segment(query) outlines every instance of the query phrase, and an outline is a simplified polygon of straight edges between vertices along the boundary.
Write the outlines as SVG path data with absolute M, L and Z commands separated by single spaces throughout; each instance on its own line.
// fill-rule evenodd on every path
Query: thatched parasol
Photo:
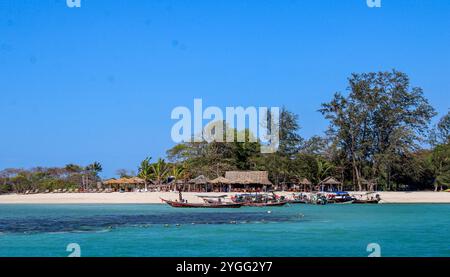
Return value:
M 326 178 L 319 183 L 319 185 L 341 185 L 342 183 L 336 180 L 336 179 L 332 177 L 328 177 Z

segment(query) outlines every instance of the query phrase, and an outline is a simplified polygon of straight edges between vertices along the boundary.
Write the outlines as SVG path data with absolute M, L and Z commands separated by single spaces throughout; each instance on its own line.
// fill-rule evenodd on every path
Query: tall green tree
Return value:
M 337 92 L 331 102 L 322 104 L 320 111 L 330 122 L 328 133 L 335 141 L 337 148 L 351 165 L 352 169 L 353 182 L 361 191 L 363 178 L 371 179 L 375 177 L 381 176 L 387 189 L 391 188 L 392 173 L 394 165 L 399 161 L 401 156 L 417 149 L 418 142 L 422 141 L 431 118 L 436 114 L 434 110 L 423 95 L 422 89 L 417 87 L 411 87 L 409 78 L 406 74 L 394 70 L 389 72 L 354 74 L 349 78 L 349 89 L 347 97 Z
M 279 130 L 280 141 L 279 148 L 277 152 L 280 155 L 291 157 L 299 152 L 303 139 L 299 134 L 300 126 L 298 116 L 294 113 L 289 111 L 285 108 L 282 108 L 280 115 Z
M 430 138 L 431 144 L 435 146 L 439 144 L 446 144 L 450 143 L 450 112 L 447 113 L 447 114 L 440 119 L 437 125 L 433 128 Z
M 103 171 L 103 167 L 102 167 L 101 163 L 97 162 L 95 162 L 91 164 L 86 167 L 86 171 L 87 170 L 95 174 L 95 175 L 99 175 L 97 174 Z
M 95 182 L 100 180 L 99 175 L 99 173 L 103 171 L 102 164 L 96 161 L 91 164 L 87 166 L 86 166 L 85 170 L 86 174 L 84 176 L 84 180 L 85 186 L 89 186 L 91 181 Z
M 430 163 L 434 174 L 434 180 L 433 184 L 435 188 L 435 191 L 437 191 L 439 187 L 443 190 L 443 186 L 450 187 L 450 144 L 443 144 L 437 146 L 433 151 L 431 157 Z
M 185 176 L 185 167 L 180 165 L 175 164 L 173 165 L 172 165 L 169 173 L 170 175 L 174 180 L 174 181 L 183 180 Z
M 170 168 L 164 159 L 159 158 L 157 162 L 151 165 L 152 173 L 152 177 L 158 185 L 162 184 L 164 181 L 168 176 L 168 175 Z
M 148 183 L 151 182 L 151 179 L 153 175 L 153 170 L 152 166 L 150 162 L 151 161 L 151 157 L 147 157 L 147 158 L 143 160 L 140 164 L 138 173 L 138 177 L 144 180 L 145 187 L 145 191 L 148 191 Z

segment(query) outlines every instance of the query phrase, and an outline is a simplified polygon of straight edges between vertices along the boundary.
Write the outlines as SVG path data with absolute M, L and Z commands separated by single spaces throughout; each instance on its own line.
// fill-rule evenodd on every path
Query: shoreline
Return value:
M 36 194 L 27 195 L 15 194 L 0 195 L 0 204 L 163 204 L 160 198 L 170 200 L 174 200 L 178 198 L 178 192 L 128 192 L 124 193 L 114 192 L 112 193 L 58 193 Z M 380 204 L 444 204 L 450 204 L 450 193 L 446 192 L 428 192 L 377 192 L 382 199 Z M 185 192 L 182 197 L 191 203 L 202 203 L 202 200 L 196 195 L 208 195 L 210 196 L 225 195 L 231 196 L 237 193 L 223 193 L 211 192 L 207 193 L 195 192 Z M 293 192 L 276 192 L 280 195 L 289 197 Z M 348 192 L 351 194 L 361 194 L 364 192 Z

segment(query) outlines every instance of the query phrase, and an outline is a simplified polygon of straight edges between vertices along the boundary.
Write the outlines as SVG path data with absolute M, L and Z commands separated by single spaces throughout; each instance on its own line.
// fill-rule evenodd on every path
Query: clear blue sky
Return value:
M 104 166 L 103 176 L 112 176 L 117 168 L 134 169 L 145 156 L 162 157 L 172 144 L 170 133 L 173 122 L 169 116 L 174 107 L 182 105 L 192 107 L 194 97 L 202 98 L 205 105 L 230 106 L 284 106 L 300 115 L 301 135 L 305 137 L 323 133 L 328 124 L 317 111 L 321 103 L 330 100 L 335 91 L 344 91 L 349 73 L 397 69 L 410 75 L 413 85 L 423 87 L 426 96 L 441 116 L 448 111 L 450 86 L 450 0 L 383 0 L 381 9 L 368 9 L 365 0 L 310 0 L 306 1 L 272 0 L 171 1 L 83 0 L 81 9 L 67 9 L 64 0 L 0 0 L 0 167 L 62 166 L 68 163 L 86 164 L 99 160 Z

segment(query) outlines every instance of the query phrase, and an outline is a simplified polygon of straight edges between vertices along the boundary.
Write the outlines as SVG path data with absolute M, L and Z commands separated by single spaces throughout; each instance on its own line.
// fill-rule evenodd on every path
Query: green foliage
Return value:
M 450 144 L 443 144 L 437 146 L 433 151 L 431 157 L 430 164 L 431 162 L 431 167 L 435 177 L 434 182 L 435 190 L 438 190 L 438 187 L 441 187 L 442 190 L 444 186 L 446 187 L 450 187 Z
M 303 138 L 299 134 L 300 126 L 298 122 L 298 115 L 295 114 L 289 111 L 285 108 L 283 108 L 280 115 L 280 127 L 279 125 L 280 133 L 280 143 L 278 153 L 281 155 L 292 157 L 293 155 L 297 154 L 300 148 L 301 143 L 303 142 Z
M 441 144 L 446 144 L 450 143 L 450 112 L 448 112 L 445 116 L 441 118 L 437 125 L 435 126 L 431 132 L 430 137 L 430 143 L 435 146 Z
M 422 89 L 410 86 L 409 77 L 405 74 L 394 70 L 390 72 L 355 74 L 349 79 L 349 95 L 345 97 L 341 93 L 336 93 L 332 101 L 322 105 L 321 112 L 330 123 L 328 134 L 334 141 L 342 155 L 351 166 L 351 171 L 356 184 L 361 189 L 361 179 L 378 178 L 380 183 L 384 183 L 387 189 L 391 188 L 393 168 L 399 162 L 401 157 L 415 150 L 426 132 L 430 119 L 436 114 L 423 95 Z
M 423 95 L 422 88 L 410 87 L 410 80 L 406 74 L 394 70 L 389 72 L 354 74 L 348 79 L 349 87 L 347 94 L 336 93 L 330 102 L 322 104 L 320 111 L 330 123 L 325 137 L 314 136 L 305 141 L 299 134 L 300 128 L 297 115 L 283 108 L 280 115 L 280 146 L 278 152 L 270 154 L 260 154 L 261 144 L 249 139 L 255 135 L 248 130 L 238 131 L 223 125 L 224 138 L 231 132 L 236 138 L 239 134 L 246 139 L 242 142 L 225 143 L 214 141 L 210 143 L 202 142 L 180 143 L 167 151 L 168 164 L 163 158 L 151 164 L 151 158 L 147 158 L 140 163 L 138 176 L 149 183 L 163 184 L 170 175 L 177 180 L 192 178 L 202 175 L 212 178 L 224 175 L 227 170 L 264 170 L 269 172 L 269 177 L 274 184 L 279 185 L 294 183 L 301 179 L 306 178 L 316 184 L 327 177 L 332 176 L 357 189 L 363 189 L 363 180 L 376 180 L 380 189 L 392 190 L 403 189 L 442 189 L 450 185 L 450 113 L 444 116 L 434 128 L 428 138 L 433 148 L 429 150 L 421 149 L 431 119 L 436 113 Z M 92 187 L 101 179 L 97 176 L 103 169 L 99 162 L 95 162 L 85 167 L 73 164 L 69 164 L 62 168 L 6 169 L 0 172 L 0 193 L 23 192 L 36 189 L 47 190 L 66 188 Z M 131 177 L 136 174 L 121 169 L 118 173 L 121 177 Z
M 99 162 L 95 162 L 91 164 L 86 167 L 86 170 L 92 172 L 96 175 L 103 170 L 102 166 Z
M 78 165 L 70 164 L 62 168 L 52 167 L 54 168 L 49 168 L 39 167 L 28 170 L 20 169 L 7 169 L 0 171 L 0 193 L 9 193 L 13 192 L 18 193 L 23 193 L 27 191 L 38 191 L 43 192 L 47 190 L 51 191 L 58 189 L 74 189 L 83 187 L 95 187 L 98 179 L 95 172 L 85 170 L 88 169 L 97 171 L 102 169 L 98 167 L 99 164 L 91 168 L 90 166 L 84 167 Z
M 153 179 L 154 181 L 155 179 L 156 184 L 162 184 L 165 179 L 167 179 L 170 168 L 168 164 L 164 161 L 166 160 L 160 158 L 157 162 L 151 165 L 151 175 Z

